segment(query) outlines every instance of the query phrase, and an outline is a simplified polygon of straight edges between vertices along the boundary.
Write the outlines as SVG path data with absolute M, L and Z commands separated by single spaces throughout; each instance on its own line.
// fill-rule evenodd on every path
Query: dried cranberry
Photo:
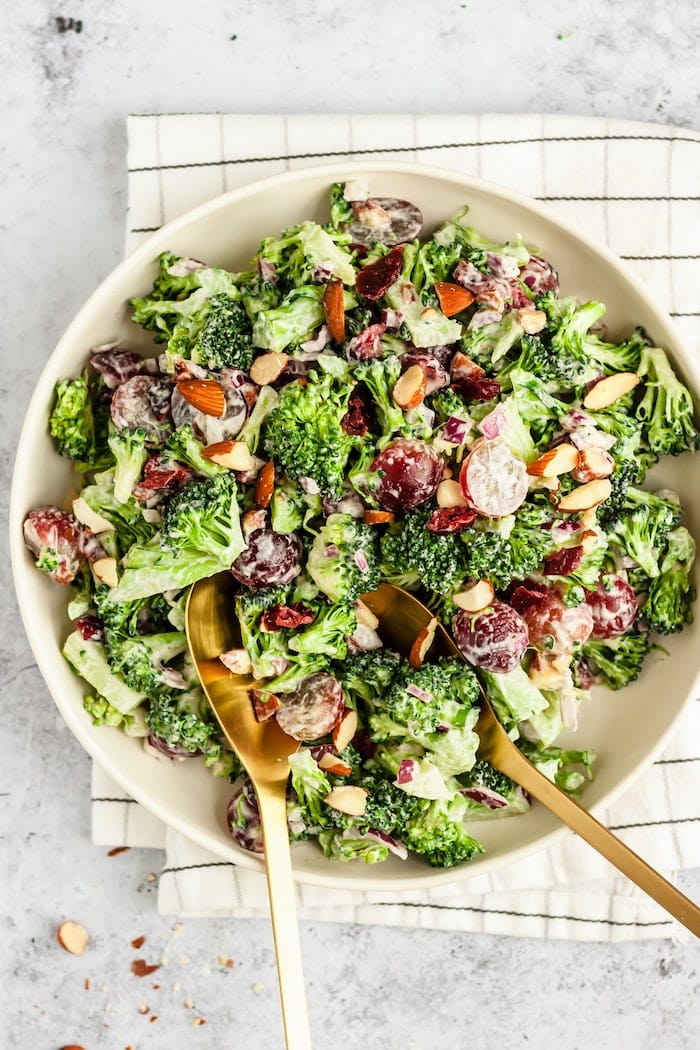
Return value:
M 355 286 L 358 293 L 368 299 L 378 301 L 398 278 L 401 272 L 403 261 L 403 248 L 399 246 L 394 248 L 386 255 L 362 268 L 358 273 Z
M 278 631 L 284 628 L 292 629 L 313 623 L 314 615 L 312 611 L 299 602 L 289 606 L 278 604 L 265 611 L 261 619 L 261 626 L 262 630 L 270 632 Z
M 531 605 L 535 605 L 543 601 L 547 593 L 547 589 L 544 585 L 528 581 L 527 583 L 515 585 L 509 592 L 508 600 L 510 605 L 520 614 Z
M 166 463 L 161 456 L 156 455 L 147 460 L 143 470 L 143 478 L 141 482 L 134 490 L 134 497 L 140 501 L 147 501 L 155 492 L 172 492 L 178 489 L 192 476 L 192 472 L 183 465 L 176 463 Z
M 347 434 L 362 436 L 368 432 L 370 425 L 370 418 L 367 405 L 365 399 L 361 393 L 353 393 L 348 402 L 348 409 L 341 421 L 341 427 Z
M 478 378 L 471 378 L 467 379 L 460 379 L 454 380 L 452 385 L 456 392 L 467 401 L 489 401 L 499 396 L 501 388 L 499 383 L 496 379 Z
M 476 517 L 476 511 L 469 508 L 459 507 L 451 507 L 449 508 L 439 508 L 433 511 L 427 523 L 427 528 L 429 532 L 440 534 L 458 533 L 471 526 Z
M 578 568 L 583 558 L 584 551 L 581 545 L 570 547 L 566 547 L 562 548 L 546 558 L 543 567 L 543 575 L 553 575 L 568 576 Z
M 75 622 L 76 628 L 80 631 L 82 638 L 86 641 L 103 642 L 105 637 L 103 627 L 101 622 L 95 615 L 86 615 L 88 616 L 78 618 Z

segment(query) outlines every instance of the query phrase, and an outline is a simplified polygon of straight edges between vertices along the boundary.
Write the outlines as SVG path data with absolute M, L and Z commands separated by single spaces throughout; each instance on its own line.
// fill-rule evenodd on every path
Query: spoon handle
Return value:
M 562 791 L 514 749 L 511 753 L 499 755 L 498 768 L 509 776 L 603 856 L 693 933 L 700 938 L 700 910 L 697 906 L 572 799 Z
M 284 1030 L 287 1050 L 312 1050 L 296 910 L 295 887 L 292 870 L 286 811 L 286 781 L 278 781 L 270 784 L 255 784 L 258 801 L 264 840 L 267 880 Z

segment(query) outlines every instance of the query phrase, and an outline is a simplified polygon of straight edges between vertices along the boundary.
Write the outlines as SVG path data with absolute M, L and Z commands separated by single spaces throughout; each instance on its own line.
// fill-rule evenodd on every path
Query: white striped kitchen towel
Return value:
M 128 251 L 167 221 L 221 193 L 278 172 L 336 160 L 399 159 L 450 168 L 507 185 L 547 203 L 552 210 L 583 227 L 632 264 L 676 320 L 689 345 L 698 346 L 700 334 L 700 200 L 697 173 L 700 168 L 700 134 L 685 129 L 594 118 L 531 115 L 433 116 L 176 114 L 132 116 L 128 123 L 129 208 L 126 247 Z M 684 935 L 677 923 L 573 835 L 560 845 L 490 874 L 425 892 L 397 895 L 298 887 L 299 911 L 303 918 L 569 939 L 610 941 Z M 264 876 L 221 860 L 163 825 L 127 796 L 100 768 L 93 767 L 93 840 L 99 844 L 165 847 L 166 855 L 159 882 L 159 909 L 166 914 L 259 916 L 268 914 Z M 700 866 L 700 703 L 691 703 L 682 731 L 635 787 L 603 814 L 602 820 L 653 865 L 667 874 Z

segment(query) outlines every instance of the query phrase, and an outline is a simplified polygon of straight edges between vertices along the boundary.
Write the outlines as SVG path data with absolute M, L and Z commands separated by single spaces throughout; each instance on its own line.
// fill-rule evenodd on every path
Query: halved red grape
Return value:
M 528 630 L 524 619 L 510 606 L 496 598 L 489 607 L 477 614 L 460 610 L 454 619 L 453 630 L 455 642 L 466 659 L 475 666 L 497 673 L 508 673 L 518 665 L 528 645 Z
M 276 713 L 278 723 L 285 733 L 298 740 L 307 741 L 316 740 L 330 732 L 342 716 L 344 708 L 344 695 L 339 681 L 332 676 L 323 672 L 318 672 L 306 678 L 295 692 L 281 695 L 282 705 Z
M 419 235 L 423 222 L 423 217 L 419 208 L 412 203 L 392 198 L 368 198 L 364 200 L 351 202 L 355 219 L 346 228 L 354 243 L 369 246 L 376 242 L 391 246 L 411 241 Z
M 595 591 L 586 591 L 585 598 L 586 604 L 592 614 L 593 626 L 591 637 L 598 639 L 607 639 L 626 632 L 633 626 L 638 614 L 638 604 L 633 588 L 621 577 L 613 574 L 604 577 L 605 582 L 600 582 Z
M 378 454 L 369 468 L 382 476 L 375 494 L 378 502 L 384 510 L 399 513 L 415 508 L 430 499 L 435 493 L 442 478 L 444 464 L 438 453 L 423 441 L 408 438 L 395 440 Z
M 246 548 L 235 561 L 231 567 L 231 572 L 238 581 L 250 589 L 257 589 L 274 585 L 288 583 L 299 574 L 302 549 L 301 542 L 295 533 L 282 534 L 269 529 L 256 529 L 249 534 Z
M 149 441 L 155 444 L 161 444 L 167 435 L 169 428 L 166 422 L 170 408 L 171 386 L 167 381 L 138 373 L 118 386 L 112 397 L 110 408 L 112 419 L 117 430 L 145 430 Z
M 482 438 L 476 441 L 462 466 L 459 479 L 462 491 L 469 504 L 480 514 L 490 517 L 504 517 L 514 512 L 525 500 L 528 490 L 528 477 L 525 463 L 513 454 L 503 438 L 498 437 L 493 439 Z
M 83 530 L 80 524 L 72 515 L 53 507 L 45 506 L 30 511 L 25 519 L 23 527 L 25 544 L 34 555 L 41 560 L 41 567 L 44 572 L 59 583 L 69 584 L 75 578 L 86 558 L 83 541 Z
M 521 611 L 521 615 L 527 626 L 531 645 L 540 651 L 559 654 L 570 653 L 576 644 L 583 644 L 590 636 L 593 629 L 593 617 L 590 609 L 584 602 L 575 607 L 567 606 L 557 590 L 551 589 L 537 601 L 529 605 Z

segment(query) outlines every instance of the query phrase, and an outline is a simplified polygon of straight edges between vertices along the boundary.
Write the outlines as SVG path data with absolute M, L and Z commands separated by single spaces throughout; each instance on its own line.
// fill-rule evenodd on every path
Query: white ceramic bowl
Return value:
M 236 848 L 227 833 L 224 816 L 231 785 L 214 778 L 199 761 L 165 762 L 148 757 L 140 743 L 111 728 L 94 728 L 81 703 L 86 689 L 61 656 L 60 649 L 69 629 L 64 588 L 37 572 L 22 542 L 21 523 L 28 509 L 47 503 L 68 507 L 76 492 L 76 479 L 67 462 L 57 455 L 46 429 L 55 381 L 81 372 L 91 347 L 115 340 L 149 353 L 155 351 L 149 337 L 130 322 L 127 300 L 151 288 L 158 254 L 165 248 L 235 270 L 245 269 L 263 237 L 307 218 L 326 222 L 330 183 L 367 175 L 372 194 L 410 200 L 422 207 L 427 232 L 469 203 L 471 225 L 490 238 L 502 241 L 520 233 L 528 245 L 536 245 L 559 271 L 563 293 L 604 300 L 611 334 L 621 336 L 640 323 L 657 344 L 665 347 L 696 394 L 700 387 L 699 370 L 668 317 L 653 302 L 651 292 L 611 253 L 530 199 L 479 180 L 432 168 L 382 163 L 314 168 L 277 176 L 217 198 L 161 229 L 120 265 L 89 298 L 53 352 L 36 386 L 19 442 L 11 500 L 11 549 L 17 593 L 27 633 L 43 676 L 66 722 L 87 751 L 135 798 L 163 820 L 215 854 L 248 867 L 260 867 L 259 859 Z M 700 621 L 663 643 L 670 656 L 659 660 L 650 657 L 639 681 L 617 694 L 599 688 L 581 712 L 576 744 L 597 750 L 596 781 L 585 789 L 584 805 L 598 812 L 632 784 L 661 750 L 695 689 L 699 663 Z M 313 843 L 294 846 L 294 870 L 298 881 L 332 887 L 396 891 L 466 879 L 550 845 L 569 832 L 537 804 L 524 816 L 475 823 L 473 833 L 486 845 L 485 855 L 453 870 L 432 869 L 416 858 L 373 866 L 327 861 Z M 685 456 L 658 466 L 650 482 L 677 489 L 687 510 L 686 525 L 700 535 L 700 457 Z

